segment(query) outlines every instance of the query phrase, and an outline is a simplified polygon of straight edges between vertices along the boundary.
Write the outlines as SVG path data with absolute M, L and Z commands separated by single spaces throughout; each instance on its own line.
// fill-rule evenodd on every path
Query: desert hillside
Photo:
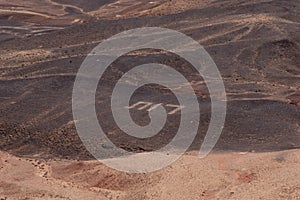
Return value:
M 299 149 L 300 142 L 300 2 L 284 0 L 256 0 L 252 1 L 236 0 L 152 0 L 41 0 L 0 0 L 0 173 L 0 198 L 5 199 L 189 199 L 300 199 Z M 200 125 L 196 138 L 186 154 L 172 165 L 160 171 L 148 174 L 126 174 L 109 169 L 97 161 L 85 148 L 77 134 L 72 114 L 72 91 L 77 71 L 87 55 L 102 41 L 120 32 L 140 27 L 163 27 L 181 32 L 199 42 L 210 55 L 218 67 L 224 82 L 227 98 L 227 115 L 222 134 L 211 155 L 204 159 L 198 159 L 197 153 L 207 130 L 211 115 L 209 93 L 205 84 L 192 70 L 190 64 L 167 52 L 155 50 L 142 50 L 128 53 L 112 63 L 104 78 L 100 80 L 95 99 L 97 115 L 100 124 L 116 145 L 128 151 L 146 153 L 153 151 L 167 144 L 176 132 L 180 118 L 180 112 L 171 116 L 165 128 L 159 135 L 148 140 L 129 138 L 116 127 L 110 108 L 110 95 L 117 78 L 135 66 L 155 61 L 185 72 L 196 93 L 201 112 Z M 145 86 L 133 97 L 132 101 L 141 101 L 146 96 L 150 102 L 176 104 L 177 101 L 171 93 L 163 88 L 154 86 Z M 142 126 L 150 122 L 146 111 L 135 110 L 132 114 L 134 120 Z

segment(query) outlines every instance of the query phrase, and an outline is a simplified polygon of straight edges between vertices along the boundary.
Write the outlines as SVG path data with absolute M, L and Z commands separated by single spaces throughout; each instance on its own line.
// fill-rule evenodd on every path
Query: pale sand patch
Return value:
M 271 199 L 300 199 L 300 150 L 291 150 L 287 151 L 266 153 L 247 153 L 243 152 L 231 153 L 214 153 L 203 159 L 198 158 L 196 153 L 190 153 L 182 157 L 172 165 L 162 170 L 153 173 L 145 174 L 127 174 L 110 169 L 97 161 L 79 161 L 61 160 L 39 161 L 34 159 L 18 158 L 4 152 L 0 152 L 0 197 L 11 199 L 25 198 L 34 199 L 132 199 Z

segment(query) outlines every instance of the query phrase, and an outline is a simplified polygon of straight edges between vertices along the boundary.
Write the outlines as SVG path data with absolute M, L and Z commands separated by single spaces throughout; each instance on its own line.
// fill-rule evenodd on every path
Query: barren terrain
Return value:
M 141 0 L 109 0 L 105 1 L 81 0 L 46 0 L 40 1 L 0 0 L 0 162 L 0 198 L 5 199 L 265 199 L 300 199 L 300 173 L 299 169 L 300 123 L 300 2 L 283 0 L 256 0 L 252 1 L 224 0 L 159 0 L 155 1 Z M 199 159 L 196 155 L 207 129 L 210 117 L 210 99 L 205 85 L 200 77 L 196 76 L 188 63 L 166 52 L 149 50 L 132 52 L 123 56 L 113 63 L 105 78 L 100 81 L 96 96 L 96 108 L 99 122 L 115 144 L 127 150 L 143 153 L 155 150 L 164 145 L 174 136 L 178 127 L 180 112 L 170 117 L 166 128 L 156 137 L 146 140 L 131 138 L 121 133 L 114 123 L 109 105 L 112 87 L 120 76 L 133 67 L 145 63 L 154 61 L 171 66 L 189 76 L 188 80 L 192 82 L 201 108 L 201 125 L 197 137 L 187 153 L 174 164 L 160 171 L 148 174 L 126 174 L 109 169 L 94 159 L 85 148 L 77 135 L 72 116 L 72 90 L 77 71 L 87 54 L 103 40 L 123 31 L 140 27 L 163 27 L 179 31 L 198 41 L 209 53 L 217 65 L 224 80 L 228 100 L 227 117 L 221 137 L 212 154 L 204 159 Z M 133 97 L 132 102 L 142 100 L 146 96 L 149 101 L 159 103 L 177 103 L 173 95 L 162 88 L 154 86 L 145 86 Z M 149 117 L 145 111 L 134 110 L 131 115 L 138 124 L 147 124 Z

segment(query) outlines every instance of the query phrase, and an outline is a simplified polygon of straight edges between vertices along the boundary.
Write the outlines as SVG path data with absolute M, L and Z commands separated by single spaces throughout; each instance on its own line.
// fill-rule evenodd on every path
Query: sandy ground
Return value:
M 108 168 L 97 161 L 44 160 L 32 158 L 19 158 L 1 151 L 0 178 L 0 199 L 123 199 L 227 199 L 264 199 L 268 200 L 285 199 L 289 199 L 293 200 L 300 199 L 300 157 L 299 150 L 292 150 L 273 153 L 229 153 L 211 154 L 207 157 L 203 159 L 199 159 L 194 152 L 182 157 L 172 165 L 162 170 L 147 174 L 128 174 L 115 171 Z

